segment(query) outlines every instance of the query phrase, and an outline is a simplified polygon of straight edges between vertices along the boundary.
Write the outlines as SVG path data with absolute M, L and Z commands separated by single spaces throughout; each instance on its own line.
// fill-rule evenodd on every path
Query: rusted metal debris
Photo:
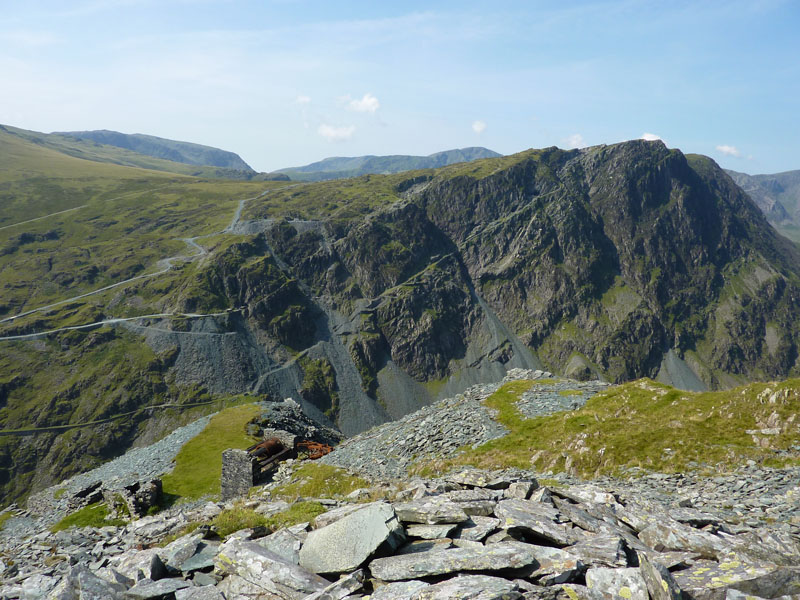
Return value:
M 308 440 L 304 440 L 297 442 L 294 448 L 288 448 L 278 437 L 272 437 L 249 447 L 247 451 L 251 456 L 257 459 L 257 463 L 261 472 L 265 472 L 279 462 L 295 456 L 298 449 L 308 452 L 308 459 L 315 460 L 331 452 L 334 449 L 329 445 Z
M 302 448 L 309 452 L 308 458 L 314 460 L 318 459 L 334 450 L 330 445 L 318 442 L 304 440 L 297 443 L 297 448 Z

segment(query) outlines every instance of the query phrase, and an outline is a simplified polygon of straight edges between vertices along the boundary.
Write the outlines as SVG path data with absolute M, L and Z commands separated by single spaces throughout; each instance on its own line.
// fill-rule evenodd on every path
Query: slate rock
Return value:
M 51 593 L 49 597 L 61 600 L 104 600 L 116 600 L 122 598 L 122 594 L 128 587 L 121 584 L 113 584 L 98 576 L 83 567 L 73 567 Z
M 415 540 L 401 546 L 395 553 L 395 555 L 409 554 L 449 549 L 453 547 L 453 540 L 449 538 L 441 538 L 443 539 L 429 540 Z
M 468 520 L 468 515 L 458 504 L 440 496 L 433 496 L 393 505 L 398 518 L 403 522 L 408 523 L 438 524 L 449 523 L 460 523 Z
M 494 517 L 480 516 L 475 515 L 459 525 L 454 535 L 454 538 L 482 542 L 493 532 L 500 527 L 501 520 Z
M 561 546 L 567 546 L 577 542 L 579 538 L 564 525 L 556 522 L 558 515 L 558 511 L 548 505 L 527 500 L 507 499 L 499 502 L 495 510 L 495 515 L 501 519 L 501 526 L 506 529 L 517 529 L 544 539 Z
M 622 538 L 613 534 L 598 534 L 584 539 L 576 544 L 565 548 L 571 553 L 575 555 L 586 565 L 614 568 L 623 568 L 628 566 L 628 560 L 626 552 L 626 544 Z
M 589 589 L 600 592 L 606 600 L 649 600 L 648 590 L 644 579 L 638 568 L 630 568 L 618 569 L 599 567 L 589 568 L 586 574 L 586 582 Z
M 638 557 L 639 561 L 639 568 L 650 596 L 651 600 L 681 600 L 682 593 L 680 588 L 666 567 L 656 562 L 651 562 L 644 553 L 639 553 Z
M 502 578 L 483 575 L 467 575 L 453 578 L 421 589 L 412 594 L 411 600 L 451 600 L 455 598 L 466 600 L 514 600 L 522 598 L 518 585 L 511 581 Z
M 534 481 L 518 481 L 510 484 L 508 488 L 504 492 L 504 496 L 507 498 L 528 499 L 536 488 L 538 487 L 538 482 Z
M 406 529 L 406 533 L 409 537 L 429 540 L 436 539 L 449 538 L 459 525 L 453 524 L 434 525 L 416 524 L 411 524 Z M 464 523 L 469 523 L 469 520 Z
M 314 594 L 307 596 L 305 600 L 340 600 L 362 589 L 365 578 L 365 573 L 361 568 L 351 573 L 343 575 L 339 580 L 331 584 L 323 590 Z
M 136 581 L 143 579 L 147 579 L 156 581 L 169 575 L 167 569 L 159 555 L 160 549 L 151 548 L 139 551 L 131 551 L 115 557 L 117 563 L 110 565 L 114 568 L 122 575 Z
M 314 529 L 322 528 L 333 523 L 342 518 L 365 508 L 380 503 L 376 503 L 362 504 L 349 504 L 332 509 L 315 517 L 312 523 Z
M 574 581 L 579 578 L 586 569 L 585 565 L 573 554 L 567 551 L 555 548 L 543 546 L 528 545 L 527 551 L 533 555 L 535 560 L 531 565 L 517 571 L 517 574 L 526 578 L 537 581 L 541 586 L 550 586 Z
M 306 535 L 298 535 L 287 528 L 283 528 L 268 536 L 258 539 L 257 543 L 272 552 L 294 564 L 299 564 L 299 553 Z
M 720 562 L 705 560 L 698 560 L 687 569 L 673 573 L 674 578 L 681 590 L 697 600 L 719 600 L 725 597 L 727 590 L 737 590 L 745 593 L 771 598 L 782 595 L 800 595 L 800 567 L 782 567 L 768 564 L 754 565 L 733 559 Z
M 657 551 L 669 550 L 694 552 L 705 558 L 721 559 L 732 552 L 732 545 L 721 538 L 710 533 L 693 528 L 674 521 L 668 521 L 651 524 L 639 532 L 639 538 L 644 544 Z
M 416 580 L 393 582 L 376 588 L 369 598 L 371 600 L 408 600 L 416 592 L 429 586 L 431 584 Z
M 202 542 L 203 538 L 201 534 L 191 534 L 181 537 L 175 540 L 166 546 L 159 552 L 159 556 L 165 565 L 170 575 L 176 575 L 181 573 L 184 562 L 194 556 Z
M 213 568 L 214 564 L 214 560 L 219 550 L 219 543 L 203 542 L 198 545 L 196 553 L 181 564 L 181 571 L 185 574 L 189 574 L 195 571 L 203 570 Z
M 179 590 L 175 592 L 175 600 L 225 600 L 225 598 L 221 592 L 212 586 L 204 586 L 202 587 L 192 587 Z
M 399 546 L 403 530 L 391 505 L 386 503 L 376 503 L 353 513 L 327 526 L 310 532 L 299 553 L 299 564 L 304 568 L 315 573 L 339 573 L 356 569 L 363 563 L 386 541 L 394 547 Z
M 395 581 L 461 572 L 478 571 L 493 571 L 526 567 L 536 560 L 529 544 L 518 542 L 503 542 L 489 546 L 482 546 L 478 548 L 456 548 L 401 555 L 375 559 L 368 565 L 373 576 L 384 581 Z
M 261 594 L 270 593 L 287 600 L 294 600 L 322 590 L 330 583 L 324 579 L 300 567 L 269 551 L 255 542 L 250 541 L 230 540 L 223 543 L 215 560 L 216 571 L 221 574 L 234 575 L 243 581 L 234 581 L 231 593 L 226 593 L 226 597 L 235 597 L 239 589 L 245 595 L 259 589 Z
M 161 579 L 157 581 L 153 581 L 145 579 L 140 581 L 133 587 L 126 591 L 123 595 L 124 598 L 132 600 L 165 600 L 175 594 L 180 589 L 191 587 L 191 584 L 183 580 L 171 578 L 172 579 Z

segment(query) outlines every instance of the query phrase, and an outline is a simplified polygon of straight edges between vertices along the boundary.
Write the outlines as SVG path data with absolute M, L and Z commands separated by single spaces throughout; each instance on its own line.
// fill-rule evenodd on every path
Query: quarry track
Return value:
M 239 200 L 237 207 L 230 224 L 224 230 L 199 236 L 179 238 L 197 253 L 188 255 L 181 254 L 161 259 L 155 265 L 161 268 L 156 272 L 139 275 L 104 287 L 53 303 L 23 312 L 13 316 L 0 319 L 0 324 L 9 322 L 39 312 L 43 312 L 59 306 L 119 287 L 140 280 L 159 276 L 171 270 L 175 261 L 189 262 L 208 254 L 207 250 L 195 241 L 218 234 L 230 233 L 236 226 L 241 218 L 241 214 L 247 202 L 263 197 L 271 193 L 295 187 L 302 184 L 296 184 L 267 190 L 255 196 Z M 14 226 L 82 208 L 87 205 L 75 208 L 0 228 L 1 229 Z M 77 329 L 93 327 L 99 323 L 93 323 L 63 329 Z M 30 334 L 25 336 L 15 336 L 19 339 L 35 336 L 39 334 Z M 146 191 L 154 191 L 168 186 L 162 186 Z M 126 194 L 106 201 L 114 200 L 131 194 Z M 42 334 L 52 333 L 59 330 L 53 330 Z M 11 336 L 7 338 L 0 338 L 0 340 L 15 338 Z M 106 322 L 116 321 L 111 319 Z

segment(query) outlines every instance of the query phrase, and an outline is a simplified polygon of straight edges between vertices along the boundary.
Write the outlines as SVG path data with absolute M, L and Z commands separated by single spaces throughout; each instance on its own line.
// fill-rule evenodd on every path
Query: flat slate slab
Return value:
M 495 515 L 501 519 L 501 526 L 506 529 L 517 529 L 542 538 L 561 546 L 567 546 L 579 541 L 577 536 L 573 533 L 563 524 L 557 523 L 558 511 L 554 508 L 545 504 L 528 500 L 512 499 L 507 499 L 499 502 L 495 510 Z
M 400 520 L 405 523 L 436 524 L 452 524 L 467 521 L 469 517 L 460 505 L 443 496 L 429 496 L 408 502 L 398 503 L 394 505 L 395 512 Z
M 391 505 L 384 503 L 377 503 L 352 513 L 322 528 L 310 532 L 299 552 L 299 564 L 304 568 L 315 573 L 340 573 L 356 569 L 376 551 L 380 545 L 394 537 L 396 541 L 402 539 L 402 527 Z
M 460 572 L 481 571 L 493 571 L 525 567 L 534 563 L 536 559 L 528 544 L 517 542 L 503 542 L 487 546 L 450 549 L 415 553 L 376 559 L 368 565 L 373 577 L 385 581 L 398 581 Z

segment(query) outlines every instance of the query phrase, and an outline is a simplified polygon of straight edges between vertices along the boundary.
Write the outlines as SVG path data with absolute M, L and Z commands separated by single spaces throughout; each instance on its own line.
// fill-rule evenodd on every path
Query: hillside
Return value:
M 727 172 L 732 178 L 754 201 L 764 213 L 777 230 L 794 241 L 800 241 L 800 171 L 792 171 L 768 175 L 749 175 L 728 170 Z
M 264 179 L 270 177 L 256 173 L 248 168 L 246 171 L 212 166 L 195 165 L 158 158 L 130 150 L 85 139 L 78 138 L 63 134 L 49 134 L 25 130 L 5 125 L 0 125 L 1 132 L 68 156 L 91 161 L 199 177 L 247 180 L 252 179 Z M 8 137 L 4 135 L 5 143 L 8 143 Z
M 279 169 L 276 173 L 284 173 L 296 181 L 319 181 L 361 176 L 367 174 L 383 174 L 396 173 L 418 169 L 436 168 L 462 162 L 470 162 L 485 158 L 496 158 L 502 155 L 482 147 L 471 147 L 460 149 L 444 151 L 425 156 L 396 155 L 384 156 L 334 157 L 299 167 Z
M 203 145 L 166 139 L 150 135 L 136 134 L 124 134 L 119 132 L 106 130 L 62 132 L 62 135 L 84 140 L 89 140 L 102 144 L 130 150 L 141 154 L 171 161 L 193 165 L 213 166 L 253 173 L 253 169 L 235 153 Z
M 0 337 L 0 421 L 4 430 L 37 430 L 0 438 L 2 496 L 13 500 L 94 465 L 244 393 L 267 399 L 296 398 L 311 417 L 351 435 L 482 382 L 498 381 L 510 367 L 541 368 L 583 379 L 602 377 L 615 383 L 646 376 L 687 389 L 726 388 L 748 381 L 797 375 L 798 257 L 794 246 L 774 233 L 760 211 L 712 160 L 667 149 L 662 143 L 640 141 L 568 151 L 553 148 L 427 170 L 313 183 L 208 181 L 79 160 L 11 135 L 3 159 L 4 194 L 18 203 L 0 226 Z M 29 206 L 39 220 L 21 223 Z

